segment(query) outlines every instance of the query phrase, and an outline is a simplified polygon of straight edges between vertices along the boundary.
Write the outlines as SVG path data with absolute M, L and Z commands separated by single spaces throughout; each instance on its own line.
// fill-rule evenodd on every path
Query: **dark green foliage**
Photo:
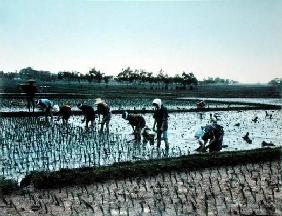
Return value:
M 220 78 L 218 77 L 214 78 L 210 77 L 207 78 L 209 79 L 203 79 L 203 81 L 201 81 L 201 84 L 231 84 L 238 83 L 238 82 L 233 80 Z

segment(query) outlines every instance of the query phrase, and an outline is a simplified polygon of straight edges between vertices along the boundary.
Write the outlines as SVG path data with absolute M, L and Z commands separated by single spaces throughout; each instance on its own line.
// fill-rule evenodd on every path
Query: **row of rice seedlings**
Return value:
M 194 171 L 189 171 L 164 173 L 146 178 L 130 178 L 118 181 L 114 180 L 109 182 L 91 185 L 82 185 L 75 187 L 68 187 L 55 190 L 44 190 L 32 192 L 28 190 L 21 196 L 22 202 L 4 197 L 6 204 L 12 206 L 17 210 L 22 208 L 25 202 L 24 209 L 28 205 L 35 212 L 50 214 L 59 211 L 67 215 L 82 213 L 84 214 L 107 215 L 141 215 L 145 214 L 160 215 L 273 215 L 276 210 L 275 205 L 277 197 L 281 195 L 280 163 L 276 161 L 257 164 L 247 164 L 234 167 L 216 168 Z
M 112 133 L 108 134 L 100 134 L 95 127 L 87 129 L 73 125 L 64 126 L 57 124 L 52 124 L 48 125 L 35 118 L 2 118 L 0 132 L 3 136 L 1 146 L 0 156 L 2 160 L 2 166 L 1 175 L 10 178 L 21 178 L 30 171 L 39 170 L 58 170 L 62 168 L 73 168 L 87 166 L 96 166 L 109 165 L 116 162 L 140 160 L 168 157 L 174 157 L 181 156 L 183 153 L 180 148 L 172 148 L 169 153 L 161 149 L 149 148 L 141 144 L 129 143 L 127 136 Z

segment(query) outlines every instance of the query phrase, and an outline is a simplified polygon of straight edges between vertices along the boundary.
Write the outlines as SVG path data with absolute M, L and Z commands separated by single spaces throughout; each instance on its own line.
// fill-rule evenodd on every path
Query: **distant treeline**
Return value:
M 16 79 L 20 80 L 33 79 L 44 81 L 51 81 L 62 80 L 82 82 L 82 81 L 95 82 L 103 82 L 107 83 L 112 80 L 120 82 L 160 83 L 167 85 L 172 84 L 180 84 L 184 87 L 191 85 L 196 86 L 200 84 L 233 84 L 238 82 L 230 79 L 214 78 L 210 77 L 201 81 L 197 79 L 193 72 L 188 72 L 190 73 L 183 72 L 174 76 L 170 76 L 161 69 L 156 75 L 152 72 L 148 72 L 144 70 L 134 70 L 129 67 L 123 70 L 116 76 L 107 76 L 99 70 L 92 68 L 89 72 L 85 74 L 75 71 L 65 71 L 56 73 L 52 73 L 49 71 L 36 70 L 30 67 L 26 68 L 22 69 L 18 72 L 7 72 L 0 71 L 0 78 L 9 79 Z
M 35 79 L 38 92 L 43 94 L 48 93 L 58 93 L 95 94 L 102 91 L 104 95 L 109 89 L 108 95 L 116 94 L 111 91 L 121 92 L 125 92 L 127 96 L 132 93 L 132 95 L 145 91 L 147 95 L 157 94 L 165 92 L 169 95 L 175 94 L 179 97 L 181 91 L 185 97 L 244 97 L 281 98 L 281 79 L 275 79 L 268 85 L 230 85 L 236 83 L 232 80 L 217 78 L 209 78 L 199 82 L 193 73 L 189 73 L 183 72 L 181 75 L 169 76 L 161 70 L 156 74 L 142 70 L 133 70 L 130 68 L 123 69 L 117 76 L 107 76 L 95 68 L 91 69 L 88 73 L 84 74 L 74 71 L 71 72 L 65 71 L 57 73 L 52 73 L 49 71 L 43 71 L 35 70 L 29 67 L 16 72 L 11 72 L 5 73 L 0 71 L 0 93 L 22 93 L 23 84 L 30 79 Z

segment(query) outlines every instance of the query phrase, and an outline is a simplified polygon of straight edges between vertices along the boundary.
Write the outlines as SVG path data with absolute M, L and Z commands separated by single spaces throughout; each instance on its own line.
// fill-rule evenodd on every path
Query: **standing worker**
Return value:
M 91 126 L 94 126 L 95 124 L 95 113 L 93 107 L 88 105 L 84 105 L 80 103 L 80 104 L 77 105 L 77 106 L 82 112 L 84 116 L 84 120 L 83 118 L 82 122 L 86 121 L 86 125 L 85 125 L 87 129 L 89 121 L 91 121 Z
M 48 99 L 39 99 L 36 104 L 39 108 L 39 109 L 43 110 L 43 111 L 45 114 L 45 119 L 47 123 L 48 117 L 49 115 L 51 118 L 51 120 L 53 120 L 53 116 L 52 109 L 54 105 L 52 101 Z
M 104 116 L 103 117 L 102 119 L 100 132 L 103 133 L 103 129 L 105 123 L 106 125 L 106 129 L 108 134 L 109 132 L 109 124 L 111 117 L 112 114 L 111 113 L 109 105 L 104 102 L 101 98 L 97 98 L 95 103 L 97 107 L 97 111 L 99 119 L 99 123 L 100 121 L 100 115 Z
M 155 109 L 155 111 L 153 117 L 155 119 L 153 127 L 154 132 L 155 130 L 155 126 L 157 126 L 157 147 L 159 148 L 161 144 L 161 135 L 163 135 L 163 139 L 165 143 L 165 148 L 168 149 L 169 149 L 168 137 L 167 133 L 168 127 L 168 112 L 166 107 L 162 105 L 161 99 L 154 99 L 152 103 Z
M 144 127 L 145 127 L 146 123 L 145 118 L 144 120 L 143 116 L 136 114 L 128 114 L 128 112 L 124 111 L 122 114 L 122 118 L 126 120 L 128 120 L 128 122 L 132 127 L 134 135 L 134 139 L 135 141 L 140 143 L 141 141 L 141 132 Z
M 27 107 L 30 113 L 31 109 L 32 106 L 32 110 L 34 113 L 35 106 L 35 102 L 34 97 L 35 99 L 35 93 L 39 92 L 38 91 L 36 86 L 34 85 L 35 81 L 36 80 L 30 79 L 29 79 L 26 84 L 21 84 L 22 89 L 26 95 L 27 105 Z

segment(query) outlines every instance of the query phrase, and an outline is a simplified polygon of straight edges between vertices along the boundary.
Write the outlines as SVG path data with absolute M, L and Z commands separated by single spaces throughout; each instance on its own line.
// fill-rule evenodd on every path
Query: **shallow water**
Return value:
M 261 145 L 262 141 L 268 142 L 272 142 L 276 145 L 281 145 L 282 141 L 281 137 L 282 131 L 282 118 L 281 111 L 267 111 L 272 114 L 272 119 L 265 117 L 265 111 L 245 111 L 241 112 L 235 111 L 237 112 L 216 112 L 219 117 L 218 123 L 224 127 L 224 132 L 225 132 L 223 145 L 227 145 L 229 146 L 223 150 L 237 150 L 259 148 Z M 171 113 L 169 119 L 169 128 L 168 130 L 170 146 L 173 148 L 181 148 L 185 152 L 188 148 L 191 152 L 199 146 L 194 136 L 196 131 L 199 126 L 204 126 L 209 123 L 210 117 L 210 113 L 202 113 L 204 119 L 200 119 L 200 113 Z M 126 126 L 126 120 L 121 119 L 121 115 L 114 115 L 111 124 L 112 131 L 127 135 L 133 131 L 130 126 Z M 144 117 L 149 127 L 151 128 L 153 124 L 152 114 L 146 114 Z M 252 144 L 247 144 L 242 138 L 246 133 L 249 132 L 252 140 Z M 256 115 L 259 120 L 255 124 L 252 120 Z M 239 122 L 241 126 L 233 126 Z
M 210 113 L 202 113 L 202 118 L 200 118 L 200 113 L 169 113 L 169 127 L 168 132 L 170 147 L 169 152 L 165 151 L 163 143 L 159 150 L 154 146 L 133 143 L 132 128 L 120 115 L 113 115 L 110 125 L 110 135 L 101 135 L 97 132 L 100 127 L 96 118 L 96 127 L 86 130 L 81 122 L 82 116 L 75 116 L 71 117 L 68 127 L 63 126 L 61 122 L 54 121 L 51 125 L 43 125 L 43 119 L 15 118 L 1 118 L 1 128 L 2 140 L 0 156 L 2 162 L 2 166 L 0 171 L 3 176 L 20 180 L 25 174 L 33 170 L 57 170 L 63 168 L 71 168 L 85 166 L 95 166 L 108 165 L 116 162 L 168 157 L 175 157 L 195 153 L 198 143 L 194 136 L 196 129 L 209 123 Z M 260 148 L 262 141 L 274 143 L 277 146 L 282 146 L 281 131 L 282 133 L 282 118 L 281 111 L 268 111 L 272 118 L 266 117 L 265 111 L 241 111 L 217 112 L 218 123 L 223 126 L 225 132 L 223 145 L 228 145 L 223 151 L 239 150 Z M 152 127 L 153 121 L 152 114 L 145 114 L 144 117 L 149 127 Z M 242 138 L 248 131 L 252 140 L 252 144 L 247 144 Z M 255 124 L 252 120 L 256 115 L 259 121 Z M 240 126 L 234 125 L 240 122 Z
M 177 99 L 180 99 L 187 100 L 191 99 L 196 100 L 194 99 L 205 100 L 210 100 L 228 102 L 237 102 L 254 103 L 266 104 L 277 105 L 282 105 L 282 98 L 207 98 L 189 97 L 184 97 L 180 98 Z

